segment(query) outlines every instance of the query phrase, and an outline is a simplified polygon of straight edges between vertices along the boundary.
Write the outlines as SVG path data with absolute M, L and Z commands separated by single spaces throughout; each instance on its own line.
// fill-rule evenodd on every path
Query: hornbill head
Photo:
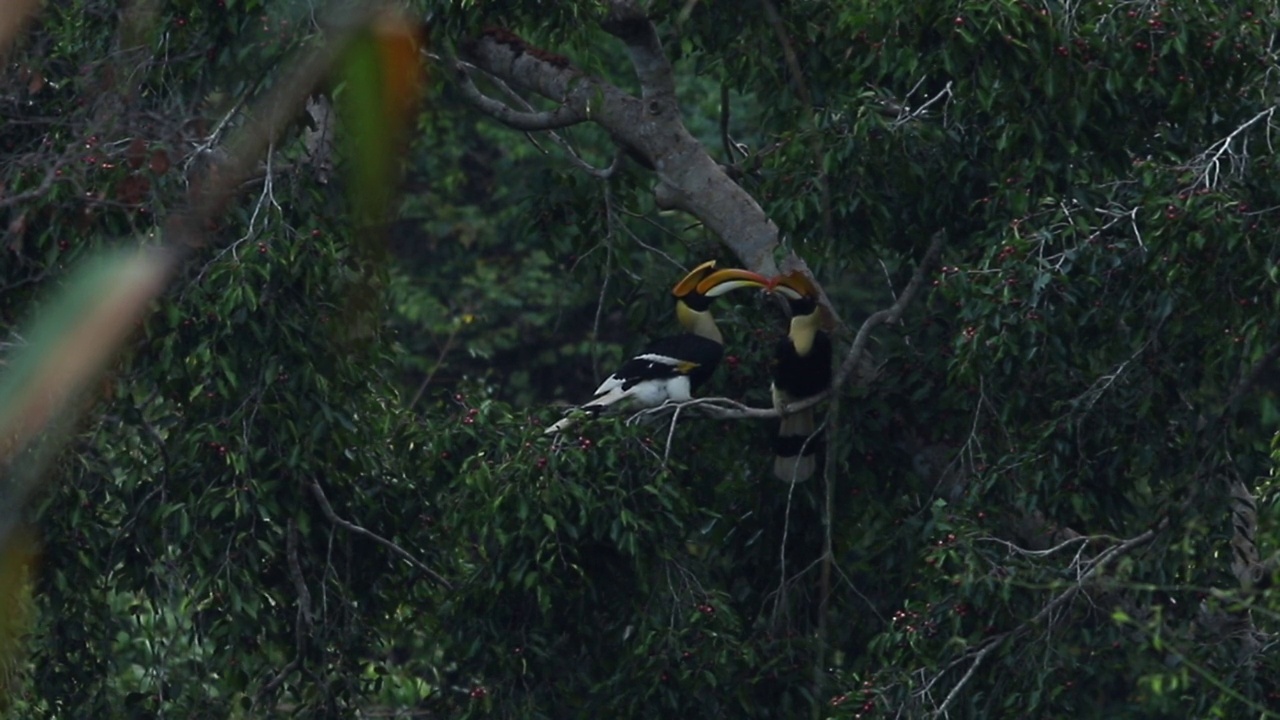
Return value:
M 821 330 L 825 321 L 825 314 L 819 301 L 820 293 L 809 277 L 801 271 L 792 271 L 773 280 L 772 291 L 782 295 L 787 301 L 792 315 L 789 334 L 800 354 L 806 354 L 811 346 L 815 335 Z
M 722 342 L 720 334 L 709 311 L 713 299 L 733 290 L 750 287 L 768 289 L 771 283 L 768 278 L 753 272 L 737 268 L 715 269 L 716 262 L 712 260 L 698 265 L 674 286 L 672 293 L 677 301 L 677 320 L 688 331 Z

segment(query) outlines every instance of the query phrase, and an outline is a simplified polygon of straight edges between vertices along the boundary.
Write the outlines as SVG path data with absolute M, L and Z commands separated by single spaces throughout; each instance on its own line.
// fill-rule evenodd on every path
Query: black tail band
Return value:
M 809 456 L 815 455 L 823 450 L 825 443 L 823 438 L 817 437 L 810 439 L 809 435 L 789 435 L 785 436 L 775 436 L 774 441 L 774 451 L 777 456 L 784 457 Z

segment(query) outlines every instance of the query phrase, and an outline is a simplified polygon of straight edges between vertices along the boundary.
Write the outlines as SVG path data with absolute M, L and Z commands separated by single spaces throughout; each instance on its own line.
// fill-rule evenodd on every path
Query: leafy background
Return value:
M 600 422 L 553 449 L 539 431 L 644 339 L 671 327 L 667 290 L 685 267 L 725 253 L 692 219 L 655 208 L 650 173 L 630 162 L 606 182 L 579 171 L 561 143 L 504 129 L 467 107 L 435 59 L 401 168 L 372 176 L 359 142 L 318 154 L 319 110 L 294 120 L 181 267 L 81 408 L 3 560 L 3 643 L 6 706 L 11 717 L 493 716 L 498 717 L 927 717 L 945 707 L 954 717 L 1258 717 L 1276 706 L 1275 487 L 1280 185 L 1269 143 L 1276 127 L 1276 4 L 922 2 L 909 5 L 848 1 L 825 3 L 653 2 L 649 8 L 675 66 L 686 123 L 766 209 L 853 326 L 894 300 L 935 231 L 948 232 L 942 266 L 902 322 L 875 334 L 876 381 L 841 389 L 824 480 L 789 488 L 769 478 L 767 424 L 682 417 L 677 427 Z M 33 344 L 27 329 L 104 249 L 155 244 L 260 100 L 324 40 L 321 10 L 301 3 L 77 0 L 44 6 L 10 50 L 0 96 L 4 230 L 0 317 L 7 373 Z M 623 49 L 597 27 L 594 3 L 411 3 L 411 17 L 429 19 L 429 53 L 442 56 L 480 27 L 502 25 L 627 89 L 634 85 Z M 767 405 L 767 352 L 783 321 L 774 306 L 745 295 L 717 306 L 734 353 L 708 392 Z M 1252 501 L 1262 577 L 1243 587 L 1232 566 L 1242 487 Z M 573 127 L 561 136 L 585 161 L 606 166 L 614 149 L 598 128 Z M 360 197 L 402 178 L 391 222 L 371 225 Z M 352 74 L 325 97 L 368 110 L 372 81 Z M 40 468 L 38 454 L 6 459 L 6 494 Z M 391 109 L 338 131 L 367 139 L 397 117 Z M 721 123 L 747 156 L 727 151 Z

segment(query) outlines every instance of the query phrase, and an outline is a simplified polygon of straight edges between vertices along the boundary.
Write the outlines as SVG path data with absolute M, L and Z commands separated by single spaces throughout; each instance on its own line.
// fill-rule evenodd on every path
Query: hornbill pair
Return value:
M 593 399 L 576 410 L 595 415 L 623 400 L 651 408 L 667 401 L 690 401 L 693 392 L 713 374 L 723 354 L 724 339 L 710 312 L 711 300 L 737 288 L 758 288 L 781 294 L 787 300 L 792 315 L 787 335 L 778 342 L 772 365 L 772 397 L 776 409 L 820 393 L 830 385 L 832 344 L 822 327 L 824 320 L 817 290 L 803 273 L 794 272 L 772 279 L 739 268 L 715 270 L 715 261 L 707 261 L 694 269 L 673 287 L 676 315 L 684 333 L 655 340 L 613 373 L 596 389 Z M 815 435 L 815 415 L 812 407 L 783 416 L 775 446 L 774 475 L 791 483 L 809 478 L 815 470 L 815 457 L 822 444 Z M 574 423 L 574 416 L 567 416 L 546 429 L 547 435 L 561 432 Z

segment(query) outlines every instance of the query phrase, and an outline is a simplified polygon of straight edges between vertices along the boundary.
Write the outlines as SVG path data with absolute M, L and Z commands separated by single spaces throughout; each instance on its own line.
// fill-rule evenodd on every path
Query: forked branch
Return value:
M 591 121 L 607 132 L 614 142 L 656 175 L 655 199 L 661 208 L 684 210 L 697 218 L 736 255 L 744 267 L 768 276 L 779 274 L 774 254 L 778 244 L 778 229 L 755 200 L 726 174 L 684 124 L 675 95 L 672 71 L 652 23 L 643 13 L 642 4 L 633 0 L 614 0 L 609 5 L 601 26 L 625 44 L 643 92 L 637 98 L 604 79 L 589 74 L 574 66 L 568 59 L 531 45 L 508 30 L 491 28 L 461 46 L 460 53 L 465 62 L 502 83 L 555 104 L 555 109 L 543 113 L 531 112 L 482 94 L 465 72 L 458 77 L 461 92 L 478 110 L 508 125 L 528 131 L 547 130 L 579 122 Z M 808 270 L 802 260 L 792 254 L 782 260 L 784 268 Z
M 395 543 L 354 523 L 345 520 L 337 516 L 318 482 L 312 481 L 310 485 L 311 489 L 321 506 L 322 512 L 330 522 L 351 532 L 368 538 L 386 547 L 394 553 L 447 589 L 452 589 L 452 585 L 441 575 L 420 561 L 410 553 Z
M 1033 616 L 1013 629 L 986 639 L 979 646 L 952 662 L 933 677 L 922 690 L 916 693 L 917 697 L 924 697 L 945 673 L 967 661 L 969 665 L 964 674 L 951 689 L 942 702 L 932 714 L 934 718 L 945 717 L 948 710 L 985 660 L 994 650 L 1008 641 L 1021 637 L 1069 603 L 1113 561 L 1150 542 L 1167 526 L 1167 522 L 1162 522 L 1155 527 L 1104 550 L 1095 557 L 1083 564 L 1084 571 L 1078 574 L 1077 581 L 1050 600 Z
M 466 63 L 459 62 L 455 64 L 457 83 L 464 97 L 478 109 L 487 115 L 512 128 L 525 131 L 539 131 L 559 129 L 583 122 L 586 118 L 568 104 L 562 104 L 553 110 L 540 112 L 531 112 L 518 110 L 501 101 L 485 95 L 471 79 Z

